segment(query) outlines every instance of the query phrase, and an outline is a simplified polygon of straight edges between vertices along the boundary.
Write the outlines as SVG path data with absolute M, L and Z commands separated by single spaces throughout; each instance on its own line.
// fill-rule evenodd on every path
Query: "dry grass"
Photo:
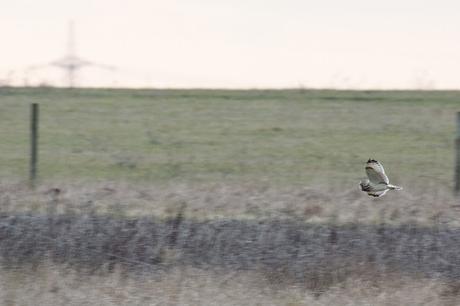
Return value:
M 365 275 L 351 277 L 323 292 L 319 293 L 299 285 L 275 283 L 260 272 L 211 271 L 192 268 L 176 268 L 164 273 L 154 274 L 136 274 L 127 272 L 123 269 L 117 267 L 112 273 L 96 273 L 90 274 L 67 267 L 52 265 L 47 263 L 34 268 L 24 267 L 20 269 L 2 269 L 0 275 L 0 304 L 5 305 L 215 305 L 275 305 L 298 306 L 348 305 L 352 306 L 365 305 L 384 306 L 396 305 L 456 305 L 459 297 L 458 286 L 444 283 L 440 280 L 402 277 L 396 274 L 383 275 Z
M 95 269 L 124 262 L 141 263 L 155 271 L 178 266 L 221 268 L 252 271 L 262 269 L 275 278 L 279 274 L 301 283 L 321 282 L 328 287 L 347 278 L 349 274 L 366 264 L 382 272 L 400 270 L 409 275 L 420 275 L 433 278 L 442 277 L 455 280 L 460 277 L 460 251 L 458 217 L 455 199 L 445 193 L 395 194 L 376 200 L 356 191 L 343 191 L 344 195 L 337 200 L 321 190 L 270 187 L 262 188 L 223 186 L 166 186 L 147 188 L 125 185 L 59 186 L 61 191 L 44 187 L 32 192 L 21 185 L 3 185 L 1 199 L 2 213 L 0 217 L 0 255 L 7 263 L 39 263 L 46 259 L 61 263 L 86 266 Z
M 460 203 L 452 194 L 451 190 L 435 184 L 411 187 L 397 192 L 390 192 L 383 198 L 372 198 L 359 191 L 357 184 L 331 186 L 332 191 L 323 187 L 284 187 L 265 185 L 243 185 L 216 183 L 210 184 L 140 184 L 113 182 L 106 182 L 93 184 L 60 182 L 41 185 L 37 190 L 32 190 L 22 183 L 2 182 L 0 186 L 0 210 L 4 213 L 44 213 L 50 209 L 56 213 L 78 213 L 84 211 L 105 215 L 130 217 L 151 216 L 162 218 L 174 217 L 181 206 L 185 203 L 187 218 L 196 220 L 229 219 L 294 219 L 302 222 L 323 224 L 331 222 L 338 225 L 354 223 L 375 225 L 383 222 L 390 225 L 415 224 L 422 226 L 446 225 L 452 227 L 460 227 Z M 53 191 L 59 188 L 59 193 Z
M 285 187 L 218 184 L 206 185 L 136 185 L 129 183 L 107 183 L 92 184 L 60 183 L 44 185 L 33 191 L 23 184 L 3 182 L 0 186 L 0 256 L 3 262 L 0 274 L 0 304 L 11 305 L 250 305 L 455 305 L 460 296 L 460 249 L 458 223 L 460 216 L 457 201 L 448 190 L 433 188 L 433 192 L 418 192 L 414 189 L 391 194 L 381 199 L 372 199 L 357 191 L 355 186 L 336 187 L 340 197 L 330 195 L 322 188 Z

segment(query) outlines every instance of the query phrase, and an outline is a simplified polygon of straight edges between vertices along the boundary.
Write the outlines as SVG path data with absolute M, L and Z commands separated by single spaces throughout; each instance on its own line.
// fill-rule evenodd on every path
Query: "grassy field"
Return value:
M 460 111 L 460 92 L 260 90 L 242 91 L 206 90 L 156 90 L 22 89 L 0 88 L 0 305 L 128 305 L 456 305 L 460 297 L 460 204 L 452 194 L 456 111 Z M 404 186 L 404 190 L 375 200 L 358 191 L 357 183 L 364 174 L 363 164 L 370 157 L 381 160 L 393 183 Z M 29 107 L 31 102 L 40 102 L 40 182 L 34 190 L 27 186 Z
M 371 157 L 381 160 L 395 183 L 411 187 L 429 180 L 440 185 L 452 185 L 453 145 L 456 113 L 460 108 L 460 92 L 429 92 L 405 91 L 385 92 L 284 90 L 276 91 L 160 90 L 108 90 L 14 89 L 2 88 L 0 92 L 0 177 L 20 181 L 27 177 L 28 149 L 29 103 L 38 101 L 41 105 L 40 152 L 40 176 L 43 181 L 117 181 L 163 183 L 247 183 L 278 186 L 309 185 L 321 186 L 326 184 L 354 186 L 359 178 L 364 175 L 363 162 Z

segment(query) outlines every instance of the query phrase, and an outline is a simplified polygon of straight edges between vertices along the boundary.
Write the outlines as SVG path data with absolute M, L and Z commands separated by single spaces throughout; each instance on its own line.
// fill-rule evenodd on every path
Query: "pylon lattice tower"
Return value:
M 78 71 L 84 67 L 91 66 L 113 71 L 117 69 L 113 66 L 100 64 L 83 59 L 78 56 L 76 50 L 76 46 L 74 22 L 70 20 L 68 29 L 67 48 L 66 54 L 61 58 L 55 61 L 42 65 L 30 66 L 26 71 L 31 71 L 48 67 L 51 65 L 62 69 L 65 71 L 66 77 L 67 87 L 71 88 L 75 87 L 76 83 L 77 75 Z
M 75 35 L 74 22 L 70 20 L 69 24 L 68 35 L 67 50 L 67 54 L 62 58 L 53 62 L 50 64 L 59 67 L 66 71 L 67 80 L 69 89 L 75 87 L 75 79 L 77 71 L 83 67 L 86 66 L 92 65 L 92 63 L 83 59 L 79 58 L 76 54 Z

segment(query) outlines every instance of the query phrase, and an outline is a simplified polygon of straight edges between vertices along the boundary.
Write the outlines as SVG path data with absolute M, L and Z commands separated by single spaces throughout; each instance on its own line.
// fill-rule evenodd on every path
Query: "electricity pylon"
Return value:
M 28 70 L 33 70 L 45 68 L 50 66 L 55 66 L 60 68 L 64 70 L 66 75 L 67 83 L 67 87 L 71 88 L 75 87 L 76 82 L 77 72 L 84 67 L 89 66 L 97 67 L 108 70 L 113 71 L 117 68 L 113 66 L 95 63 L 81 58 L 76 54 L 76 44 L 75 37 L 74 22 L 70 21 L 69 23 L 67 43 L 67 53 L 61 58 L 48 64 L 42 65 L 31 66 Z
M 53 62 L 50 64 L 59 67 L 65 70 L 67 77 L 68 87 L 72 89 L 75 85 L 75 78 L 76 72 L 80 69 L 85 66 L 92 65 L 89 61 L 79 58 L 76 54 L 75 38 L 74 25 L 73 21 L 70 21 L 69 24 L 68 35 L 67 50 L 67 54 L 62 58 Z

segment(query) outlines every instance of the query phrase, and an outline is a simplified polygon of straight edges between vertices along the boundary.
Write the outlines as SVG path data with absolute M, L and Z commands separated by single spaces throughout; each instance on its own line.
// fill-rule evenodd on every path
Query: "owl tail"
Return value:
M 393 185 L 388 184 L 388 186 L 387 184 L 388 189 L 393 190 L 402 190 L 403 188 L 399 186 Z

